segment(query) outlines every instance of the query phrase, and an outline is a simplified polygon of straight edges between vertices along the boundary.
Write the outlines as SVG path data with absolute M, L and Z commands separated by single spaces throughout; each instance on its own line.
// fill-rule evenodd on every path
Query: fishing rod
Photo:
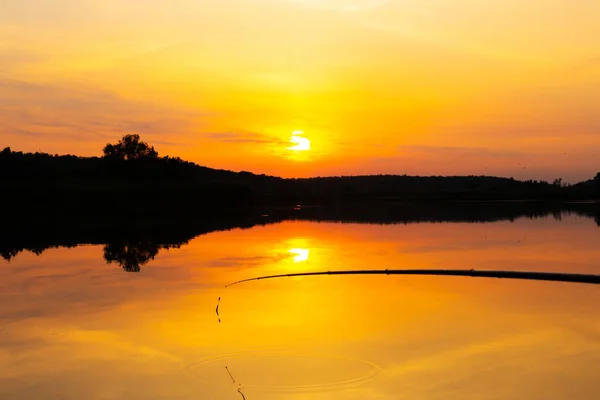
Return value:
M 571 283 L 596 284 L 600 284 L 600 275 L 596 274 L 588 274 L 545 272 L 520 271 L 500 270 L 478 270 L 472 269 L 468 270 L 462 269 L 453 270 L 445 269 L 387 269 L 385 270 L 349 270 L 327 271 L 295 273 L 262 276 L 240 280 L 232 283 L 225 286 L 225 288 L 246 282 L 287 277 L 317 276 L 330 275 L 410 275 L 433 276 L 454 276 L 484 278 L 495 278 L 525 280 L 547 281 Z M 220 296 L 219 298 L 216 311 L 220 322 L 219 310 Z
M 327 275 L 410 275 L 433 276 L 453 276 L 512 279 L 563 282 L 570 283 L 600 284 L 600 275 L 594 274 L 561 273 L 551 272 L 514 271 L 506 270 L 478 270 L 472 269 L 468 270 L 430 269 L 388 269 L 384 270 L 350 270 L 328 271 L 294 273 L 262 276 L 240 280 L 224 286 L 227 287 L 250 281 L 288 277 L 316 276 Z

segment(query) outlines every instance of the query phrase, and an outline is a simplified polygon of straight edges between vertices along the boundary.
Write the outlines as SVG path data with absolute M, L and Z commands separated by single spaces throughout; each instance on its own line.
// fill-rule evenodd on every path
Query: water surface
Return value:
M 370 224 L 294 221 L 203 234 L 178 248 L 124 241 L 108 245 L 83 245 L 48 249 L 39 254 L 13 251 L 9 261 L 0 261 L 0 398 L 14 400 L 41 398 L 50 400 L 81 399 L 328 399 L 332 400 L 369 399 L 527 399 L 564 400 L 597 398 L 600 375 L 600 288 L 594 285 L 452 277 L 352 276 L 289 278 L 245 283 L 225 289 L 224 285 L 240 279 L 269 274 L 346 269 L 409 268 L 506 269 L 600 274 L 600 229 L 591 218 L 567 214 L 561 219 L 545 218 L 479 223 Z M 215 309 L 220 296 L 219 317 Z

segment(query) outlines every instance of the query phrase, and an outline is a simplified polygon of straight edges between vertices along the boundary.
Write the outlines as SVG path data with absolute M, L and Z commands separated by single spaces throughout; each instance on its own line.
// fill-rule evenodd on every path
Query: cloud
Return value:
M 15 49 L 12 48 L 8 49 L 0 50 L 0 65 L 2 65 L 2 74 L 9 74 L 18 69 L 24 66 L 28 65 L 32 65 L 43 61 L 46 59 L 42 55 L 34 53 L 20 49 Z
M 578 62 L 572 64 L 565 68 L 565 72 L 574 72 L 574 70 L 579 72 L 582 70 L 593 70 L 597 72 L 597 68 L 600 67 L 600 53 L 586 58 Z
M 524 154 L 517 151 L 505 149 L 495 149 L 484 147 L 445 146 L 413 145 L 402 145 L 397 148 L 397 151 L 402 154 L 411 154 L 457 157 L 495 157 L 502 158 L 522 156 Z
M 220 142 L 229 143 L 252 143 L 275 144 L 289 144 L 289 142 L 270 136 L 258 133 L 250 132 L 210 132 L 201 134 L 203 137 L 209 139 Z
M 175 145 L 179 141 L 170 139 L 193 134 L 193 125 L 199 123 L 206 114 L 161 106 L 151 103 L 129 100 L 107 91 L 79 86 L 69 87 L 55 85 L 37 84 L 10 79 L 0 79 L 0 138 L 7 142 L 16 142 L 15 146 L 20 146 L 27 137 L 50 142 L 96 142 L 114 139 L 125 133 L 133 132 L 157 137 L 164 144 Z
M 364 11 L 380 7 L 390 2 L 392 0 L 282 0 L 285 2 L 294 5 L 311 9 L 332 11 L 341 12 L 357 12 Z

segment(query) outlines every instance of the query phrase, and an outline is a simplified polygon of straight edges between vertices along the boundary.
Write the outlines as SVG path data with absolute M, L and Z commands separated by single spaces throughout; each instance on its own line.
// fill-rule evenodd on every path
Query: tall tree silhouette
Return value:
M 124 160 L 147 159 L 154 159 L 158 158 L 158 154 L 154 148 L 144 141 L 140 141 L 140 136 L 137 134 L 128 134 L 123 136 L 121 140 L 116 144 L 107 144 L 103 150 L 104 156 L 108 158 Z

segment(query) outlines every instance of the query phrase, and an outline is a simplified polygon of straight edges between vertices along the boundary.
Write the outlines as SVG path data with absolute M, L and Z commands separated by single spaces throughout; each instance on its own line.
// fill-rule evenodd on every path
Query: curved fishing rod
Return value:
M 436 269 L 387 269 L 385 270 L 348 270 L 295 273 L 263 276 L 240 280 L 225 286 L 227 287 L 246 282 L 257 280 L 291 277 L 329 275 L 412 275 L 445 276 L 458 276 L 471 277 L 494 278 L 549 281 L 573 283 L 600 284 L 600 275 L 592 274 L 559 273 L 549 272 L 512 271 L 492 270 L 458 270 Z

